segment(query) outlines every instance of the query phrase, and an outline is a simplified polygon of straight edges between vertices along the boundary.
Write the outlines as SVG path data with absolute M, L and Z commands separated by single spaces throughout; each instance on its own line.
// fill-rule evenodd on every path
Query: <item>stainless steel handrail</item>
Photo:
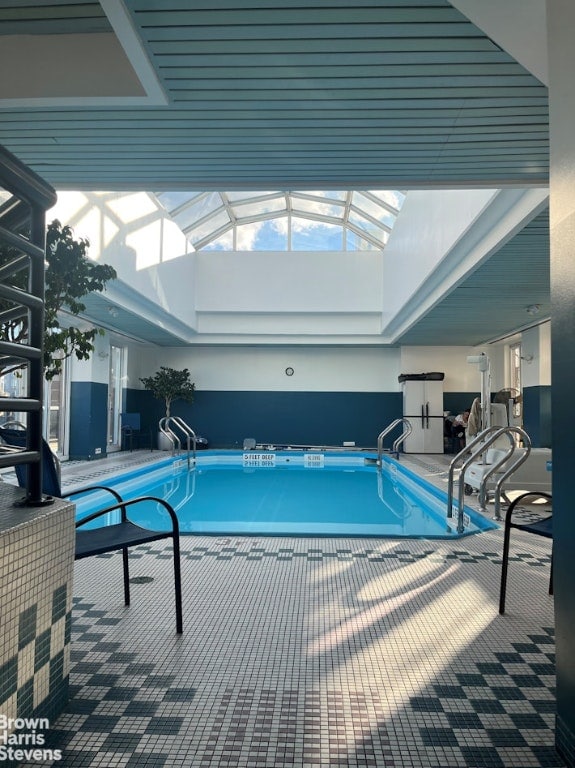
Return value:
M 486 506 L 488 498 L 487 485 L 488 481 L 498 470 L 502 466 L 511 458 L 515 450 L 515 444 L 512 438 L 511 439 L 507 451 L 502 457 L 494 463 L 489 465 L 489 467 L 482 476 L 479 486 L 478 492 L 478 496 L 480 504 L 480 510 L 484 513 L 487 511 Z M 482 455 L 483 451 L 478 455 Z M 482 461 L 485 465 L 485 460 Z
M 180 509 L 195 495 L 197 474 L 194 472 L 185 472 L 185 488 L 183 496 L 179 502 L 172 502 L 170 498 L 183 490 L 182 485 L 182 475 L 178 474 L 172 478 L 169 489 L 162 495 L 163 500 L 171 502 L 175 512 Z
M 506 433 L 516 432 L 522 439 L 524 449 L 518 459 L 505 470 L 498 479 L 494 489 L 495 519 L 501 521 L 501 515 L 500 510 L 502 490 L 503 483 L 525 462 L 530 454 L 532 445 L 528 434 L 522 429 L 518 427 L 508 427 Z M 504 460 L 496 465 L 497 469 L 503 465 Z M 486 492 L 482 484 L 481 491 Z
M 392 477 L 391 482 L 394 486 L 393 490 L 401 500 L 403 504 L 402 512 L 399 511 L 384 498 L 384 494 L 383 467 L 377 467 L 378 497 L 388 511 L 400 520 L 404 520 L 411 516 L 412 511 L 409 507 L 409 502 L 402 490 L 398 487 L 396 479 Z M 412 506 L 416 506 L 414 503 Z
M 159 426 L 160 432 L 164 434 L 172 445 L 172 454 L 180 453 L 181 447 L 181 441 L 172 426 L 177 427 L 184 435 L 186 440 L 188 468 L 190 465 L 190 449 L 192 452 L 194 465 L 196 461 L 196 454 L 197 438 L 193 429 L 180 417 L 171 416 L 160 419 Z M 190 439 L 192 442 L 192 448 L 190 448 Z
M 487 511 L 486 506 L 488 498 L 488 492 L 487 485 L 492 476 L 498 474 L 500 469 L 511 459 L 517 447 L 516 443 L 511 434 L 517 432 L 522 439 L 525 449 L 521 454 L 516 461 L 512 462 L 496 483 L 494 494 L 495 494 L 494 501 L 495 506 L 494 519 L 501 520 L 500 508 L 501 492 L 502 483 L 526 461 L 531 451 L 531 441 L 528 435 L 525 431 L 518 427 L 507 427 L 501 428 L 501 435 L 505 434 L 509 438 L 510 444 L 507 453 L 492 465 L 482 476 L 478 491 L 481 512 L 485 513 Z
M 394 442 L 392 446 L 392 452 L 396 454 L 396 459 L 400 458 L 399 457 L 399 447 L 412 432 L 413 430 L 411 423 L 408 419 L 404 418 L 402 420 L 406 427 L 404 431 Z
M 513 435 L 517 434 L 523 439 L 526 449 L 517 461 L 513 462 L 498 481 L 495 490 L 495 520 L 501 520 L 500 511 L 500 496 L 502 483 L 527 459 L 531 449 L 531 442 L 527 433 L 519 427 L 507 427 L 493 426 L 481 432 L 453 458 L 450 464 L 448 478 L 447 518 L 453 517 L 453 492 L 454 474 L 457 462 L 464 456 L 469 453 L 469 457 L 463 464 L 460 471 L 458 495 L 458 517 L 457 532 L 462 533 L 464 529 L 463 521 L 464 505 L 465 472 L 473 462 L 501 437 L 506 436 L 509 440 L 510 444 L 508 452 L 486 472 L 480 484 L 479 494 L 483 512 L 485 510 L 486 490 L 487 482 L 492 475 L 511 458 L 516 449 L 516 444 Z M 477 446 L 477 450 L 470 451 Z
M 463 493 L 464 483 L 462 485 L 461 480 L 464 476 L 464 471 L 484 449 L 485 445 L 489 445 L 496 439 L 492 433 L 500 431 L 500 427 L 491 427 L 481 432 L 457 454 L 450 463 L 448 474 L 447 503 L 447 518 L 453 518 L 453 494 L 454 474 L 458 461 L 469 453 L 469 457 L 461 469 L 460 480 L 460 491 L 458 499 L 459 507 L 459 513 L 462 522 Z M 476 451 L 471 451 L 471 449 L 480 444 L 482 446 Z M 490 433 L 492 436 L 486 443 L 486 439 Z M 459 528 L 458 524 L 458 531 L 460 534 Z
M 181 448 L 181 442 L 177 435 L 172 431 L 169 425 L 169 417 L 164 417 L 160 419 L 158 427 L 160 432 L 167 438 L 172 447 L 172 453 L 173 455 L 180 452 Z
M 188 464 L 189 466 L 190 439 L 192 441 L 193 460 L 195 464 L 196 459 L 197 437 L 193 429 L 180 417 L 171 417 L 171 419 L 184 433 L 186 437 L 188 460 Z
M 383 445 L 383 441 L 386 435 L 390 433 L 394 428 L 403 423 L 406 427 L 402 434 L 395 440 L 392 446 L 392 450 L 396 455 L 397 459 L 399 456 L 399 447 L 402 443 L 412 431 L 412 426 L 407 418 L 398 418 L 386 427 L 379 435 L 377 441 L 377 462 L 380 467 L 382 463 Z

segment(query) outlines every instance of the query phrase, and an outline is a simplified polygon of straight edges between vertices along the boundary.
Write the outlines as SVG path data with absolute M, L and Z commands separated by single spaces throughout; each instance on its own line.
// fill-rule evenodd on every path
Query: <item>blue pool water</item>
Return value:
M 340 455 L 286 452 L 277 453 L 222 454 L 206 452 L 199 456 L 196 467 L 189 470 L 185 461 L 169 461 L 105 482 L 118 490 L 126 500 L 141 495 L 154 495 L 168 500 L 177 512 L 183 534 L 241 534 L 410 537 L 444 538 L 457 537 L 456 518 L 446 519 L 446 494 L 427 483 L 392 459 L 385 456 L 382 469 L 367 463 L 363 454 Z M 160 529 L 167 527 L 167 516 L 160 505 L 147 502 L 130 509 L 131 519 L 149 528 Z M 109 496 L 100 493 L 89 497 L 75 497 L 79 519 L 110 502 Z M 497 526 L 466 507 L 464 534 L 476 533 Z M 115 522 L 111 515 L 108 523 Z

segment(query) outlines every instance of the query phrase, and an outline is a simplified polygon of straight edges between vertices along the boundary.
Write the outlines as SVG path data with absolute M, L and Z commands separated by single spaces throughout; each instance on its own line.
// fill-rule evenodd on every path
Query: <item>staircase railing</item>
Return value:
M 42 419 L 44 374 L 44 305 L 45 239 L 46 235 L 45 212 L 56 203 L 56 193 L 50 186 L 6 150 L 0 146 L 0 189 L 8 193 L 7 199 L 0 204 L 0 246 L 5 253 L 0 268 L 0 369 L 24 369 L 24 396 L 0 397 L 0 411 L 8 420 L 25 413 L 26 429 L 26 447 L 16 451 L 0 450 L 0 468 L 28 464 L 25 505 L 36 506 L 51 502 L 52 498 L 42 495 Z M 25 334 L 21 340 L 9 340 L 7 330 L 21 319 Z M 25 272 L 27 288 L 19 287 L 22 282 L 20 276 Z

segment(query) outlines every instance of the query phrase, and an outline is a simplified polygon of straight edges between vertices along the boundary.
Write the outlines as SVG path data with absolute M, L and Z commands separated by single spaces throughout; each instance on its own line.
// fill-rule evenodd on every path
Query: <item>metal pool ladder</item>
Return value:
M 195 466 L 196 458 L 196 448 L 197 438 L 193 429 L 180 417 L 171 416 L 160 419 L 159 426 L 159 431 L 166 436 L 172 447 L 172 455 L 180 452 L 182 444 L 181 440 L 176 430 L 186 439 L 188 468 L 190 468 L 190 449 L 192 451 L 193 462 Z M 190 447 L 190 440 L 192 444 Z
M 457 532 L 461 534 L 464 529 L 464 503 L 465 471 L 488 447 L 497 441 L 499 437 L 506 436 L 509 440 L 509 446 L 506 454 L 489 469 L 482 478 L 479 491 L 479 498 L 484 512 L 487 498 L 487 481 L 494 474 L 511 458 L 517 446 L 513 435 L 521 437 L 525 449 L 522 453 L 501 475 L 498 479 L 494 490 L 495 520 L 501 520 L 500 508 L 501 489 L 504 481 L 522 464 L 526 461 L 531 450 L 531 442 L 528 434 L 522 429 L 518 427 L 505 427 L 493 426 L 482 431 L 454 457 L 450 464 L 448 478 L 447 518 L 453 517 L 453 496 L 454 474 L 457 461 L 466 455 L 470 454 L 461 467 L 458 494 L 458 517 Z
M 400 424 L 404 424 L 405 428 L 401 435 L 393 442 L 392 448 L 392 452 L 395 453 L 397 460 L 399 457 L 399 447 L 409 435 L 412 431 L 412 426 L 407 418 L 398 418 L 390 424 L 379 434 L 377 442 L 377 462 L 378 466 L 382 466 L 383 442 L 385 436 L 391 432 L 396 427 Z

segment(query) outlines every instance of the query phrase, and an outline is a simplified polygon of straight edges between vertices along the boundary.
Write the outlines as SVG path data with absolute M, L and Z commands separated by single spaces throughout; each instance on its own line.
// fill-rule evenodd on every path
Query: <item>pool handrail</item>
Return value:
M 518 445 L 511 434 L 516 433 L 522 440 L 524 449 L 516 460 L 511 462 L 507 468 L 499 475 L 494 490 L 494 519 L 501 522 L 501 506 L 502 486 L 506 479 L 518 469 L 527 459 L 531 451 L 531 441 L 529 436 L 522 428 L 515 426 L 501 427 L 501 436 L 506 435 L 510 443 L 507 452 L 488 469 L 482 476 L 479 488 L 480 511 L 485 514 L 488 497 L 487 483 L 492 476 L 499 474 L 499 470 L 512 458 Z M 460 489 L 465 485 L 463 470 L 460 479 Z M 476 451 L 475 456 L 481 455 L 485 450 Z
M 405 428 L 401 435 L 395 440 L 392 446 L 392 452 L 396 454 L 396 459 L 399 459 L 399 447 L 412 431 L 412 426 L 410 422 L 407 418 L 403 417 L 395 420 L 386 427 L 379 435 L 377 441 L 377 463 L 380 467 L 382 463 L 383 445 L 383 440 L 392 430 L 400 424 L 406 424 Z
M 501 437 L 506 436 L 509 440 L 510 444 L 508 452 L 490 468 L 483 478 L 480 489 L 480 499 L 484 498 L 486 482 L 513 454 L 517 446 L 513 434 L 517 434 L 523 439 L 526 446 L 526 450 L 517 461 L 513 462 L 508 469 L 497 482 L 495 490 L 495 511 L 494 518 L 500 521 L 500 493 L 502 484 L 526 459 L 530 451 L 531 443 L 528 434 L 521 428 L 513 426 L 509 427 L 493 426 L 482 431 L 455 456 L 450 464 L 448 475 L 447 518 L 453 517 L 453 495 L 454 473 L 457 462 L 466 455 L 469 454 L 460 471 L 458 494 L 458 517 L 457 532 L 462 533 L 464 529 L 463 521 L 464 505 L 465 472 L 478 456 L 482 454 Z
M 393 489 L 396 494 L 403 501 L 403 513 L 398 512 L 385 498 L 383 480 L 383 467 L 377 467 L 378 493 L 378 497 L 382 503 L 389 512 L 402 521 L 411 516 L 412 510 L 408 508 L 409 502 L 404 493 L 398 486 L 396 479 L 392 478 Z
M 172 426 L 179 428 L 186 438 L 188 469 L 190 466 L 190 450 L 192 450 L 193 462 L 195 466 L 196 460 L 197 437 L 194 431 L 181 417 L 173 416 L 160 418 L 159 427 L 160 432 L 164 434 L 172 445 L 172 454 L 180 453 L 181 447 L 181 441 Z M 192 442 L 192 449 L 190 446 L 190 439 Z
M 192 453 L 194 466 L 196 461 L 197 436 L 192 428 L 180 417 L 170 417 L 173 421 L 184 433 L 186 437 L 188 469 L 190 466 L 190 438 L 192 441 Z
M 186 487 L 183 498 L 177 503 L 172 506 L 177 513 L 181 507 L 195 495 L 197 474 L 194 472 L 187 472 L 185 475 L 185 479 Z M 172 477 L 170 483 L 166 485 L 163 495 L 164 500 L 172 503 L 171 497 L 176 494 L 181 490 L 181 486 L 182 474 L 177 474 Z M 192 487 L 190 488 L 190 482 Z
M 501 521 L 500 504 L 502 486 L 506 479 L 516 471 L 528 458 L 530 454 L 532 445 L 529 435 L 520 427 L 508 427 L 507 432 L 516 432 L 522 439 L 524 449 L 517 460 L 509 465 L 509 466 L 501 475 L 498 479 L 494 488 L 495 518 L 497 521 Z M 486 494 L 486 488 L 485 483 L 489 476 L 495 472 L 495 469 L 485 477 L 482 489 L 483 494 Z M 498 469 L 503 465 L 505 459 L 496 464 L 494 468 Z M 514 451 L 517 446 L 515 444 Z
M 463 477 L 464 479 L 465 470 L 483 450 L 497 439 L 492 433 L 501 431 L 501 427 L 490 427 L 482 431 L 477 435 L 462 449 L 456 454 L 450 463 L 448 472 L 447 505 L 447 518 L 453 518 L 453 495 L 454 475 L 456 466 L 459 460 L 469 454 L 468 460 L 464 462 L 460 472 L 459 495 L 458 501 L 459 507 L 459 515 L 462 519 L 462 513 L 464 486 Z M 479 445 L 479 450 L 473 452 L 472 449 Z
M 179 454 L 181 447 L 181 442 L 177 435 L 173 431 L 170 427 L 168 421 L 168 417 L 164 417 L 160 419 L 158 427 L 160 432 L 166 437 L 171 446 L 172 455 Z

